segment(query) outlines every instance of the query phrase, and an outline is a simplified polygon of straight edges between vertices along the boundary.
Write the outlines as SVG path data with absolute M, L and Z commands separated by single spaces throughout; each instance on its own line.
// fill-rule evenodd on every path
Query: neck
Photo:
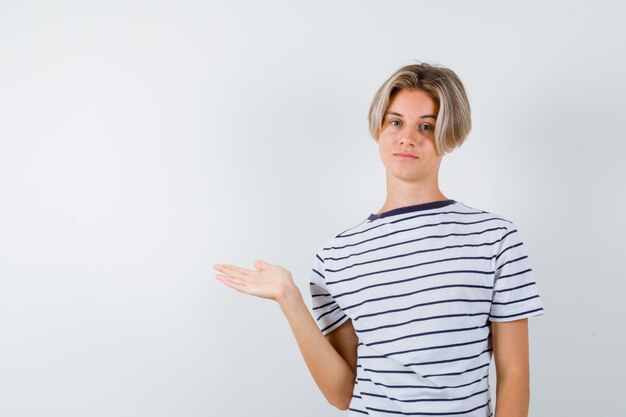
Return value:
M 447 200 L 448 198 L 443 194 L 439 188 L 437 175 L 431 178 L 425 178 L 419 181 L 411 182 L 405 181 L 389 175 L 387 175 L 387 196 L 383 207 L 379 210 L 378 214 L 401 207 L 403 207 L 437 201 Z

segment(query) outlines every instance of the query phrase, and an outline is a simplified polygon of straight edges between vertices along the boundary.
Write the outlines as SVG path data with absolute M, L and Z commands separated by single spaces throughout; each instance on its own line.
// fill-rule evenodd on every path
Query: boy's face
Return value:
M 393 97 L 386 111 L 378 141 L 380 157 L 387 170 L 387 175 L 409 182 L 428 182 L 437 178 L 439 166 L 443 158 L 436 151 L 434 132 L 438 108 L 429 94 L 422 90 L 414 89 L 402 89 Z M 401 157 L 402 152 L 413 155 L 415 157 Z

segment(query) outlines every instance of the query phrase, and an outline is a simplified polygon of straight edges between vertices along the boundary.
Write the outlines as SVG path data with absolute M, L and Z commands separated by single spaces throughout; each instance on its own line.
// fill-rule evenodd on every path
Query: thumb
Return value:
M 261 271 L 269 269 L 271 266 L 270 264 L 264 261 L 260 260 L 255 260 L 254 262 L 254 266 Z

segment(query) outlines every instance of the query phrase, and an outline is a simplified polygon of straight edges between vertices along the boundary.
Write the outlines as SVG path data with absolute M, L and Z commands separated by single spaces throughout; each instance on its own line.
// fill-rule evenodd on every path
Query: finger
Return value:
M 232 282 L 237 284 L 241 284 L 245 282 L 245 277 L 243 277 L 231 276 L 222 274 L 218 274 L 217 276 L 216 274 L 216 278 L 220 278 L 226 280 L 228 280 Z
M 233 265 L 229 264 L 220 264 L 221 267 L 231 271 L 236 271 L 242 274 L 246 274 L 256 272 L 249 269 Z
M 254 264 L 257 269 L 262 271 L 270 268 L 271 265 L 268 263 L 262 260 L 257 259 L 257 260 L 254 261 Z
M 244 281 L 238 278 L 234 278 L 223 275 L 218 274 L 217 276 L 216 274 L 216 279 L 217 279 L 226 285 L 239 291 L 242 291 L 245 286 Z
M 227 264 L 224 264 L 220 265 L 216 265 L 215 269 L 230 276 L 232 276 L 241 278 L 245 277 L 248 273 L 253 272 L 243 268 L 232 265 Z

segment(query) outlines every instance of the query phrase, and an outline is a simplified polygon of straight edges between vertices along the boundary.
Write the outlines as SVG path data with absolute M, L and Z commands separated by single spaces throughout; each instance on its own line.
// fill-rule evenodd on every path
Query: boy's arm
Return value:
M 356 353 L 357 339 L 350 320 L 344 323 L 325 337 L 321 332 L 303 300 L 300 292 L 297 288 L 293 288 L 278 302 L 289 323 L 308 368 L 316 383 L 329 403 L 341 410 L 347 410 L 351 401 L 356 377 Z
M 528 417 L 528 412 L 530 395 L 529 378 L 528 319 L 523 319 L 507 322 L 491 322 L 492 342 L 496 368 L 496 412 L 495 417 Z
M 289 323 L 306 364 L 316 383 L 329 403 L 342 410 L 348 409 L 352 398 L 356 372 L 356 336 L 351 324 L 343 324 L 325 337 L 305 304 L 300 291 L 295 284 L 289 271 L 279 265 L 274 265 L 258 260 L 255 263 L 257 271 L 231 265 L 214 264 L 213 268 L 223 273 L 216 275 L 217 279 L 232 288 L 243 293 L 274 300 L 279 304 Z
M 351 368 L 356 376 L 357 356 L 357 349 L 358 339 L 354 328 L 351 319 L 348 319 L 336 329 L 325 336 L 336 351 L 341 355 Z

